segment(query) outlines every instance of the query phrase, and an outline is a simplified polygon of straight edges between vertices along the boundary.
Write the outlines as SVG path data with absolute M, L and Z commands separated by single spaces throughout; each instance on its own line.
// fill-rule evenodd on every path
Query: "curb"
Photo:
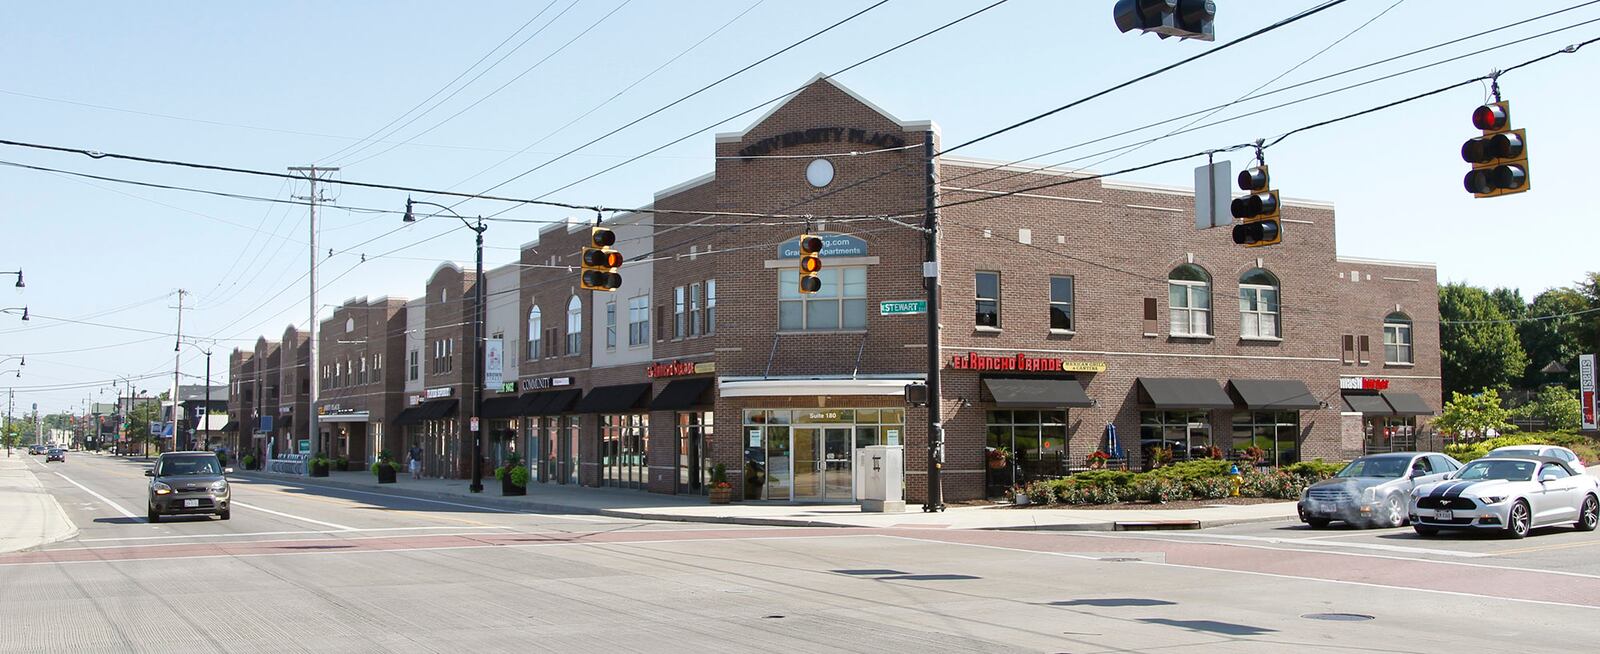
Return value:
M 973 529 L 1001 531 L 1136 531 L 1126 527 L 1131 523 L 1169 522 L 1167 521 L 1112 521 L 1106 522 L 984 527 L 978 527 Z M 1232 525 L 1283 521 L 1298 519 L 1293 516 L 1264 516 L 1245 518 L 1229 518 L 1210 520 L 1180 520 L 1171 522 L 1182 523 L 1182 526 L 1167 526 L 1165 530 L 1199 530 Z M 1158 531 L 1163 529 L 1146 529 L 1139 529 Z
M 56 498 L 46 490 L 32 469 L 28 468 L 24 465 L 23 470 L 33 479 L 36 490 L 48 500 L 62 523 L 66 524 L 70 528 L 58 536 L 49 538 L 41 538 L 37 542 L 18 548 L 0 549 L 0 553 L 28 552 L 40 549 L 45 546 L 74 538 L 80 534 L 80 529 L 67 513 Z

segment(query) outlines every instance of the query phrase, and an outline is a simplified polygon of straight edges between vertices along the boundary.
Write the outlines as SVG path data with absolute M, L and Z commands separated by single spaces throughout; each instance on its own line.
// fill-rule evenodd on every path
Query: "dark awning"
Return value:
M 221 431 L 228 432 L 233 432 L 238 430 L 239 424 L 237 420 L 230 420 L 222 427 Z
M 537 393 L 538 397 L 531 399 L 524 409 L 526 415 L 553 415 L 569 412 L 572 406 L 579 398 L 581 391 L 577 389 L 565 389 L 565 390 Z
M 504 396 L 484 399 L 482 404 L 481 417 L 487 419 L 512 418 L 520 416 L 523 403 L 519 396 Z
M 1141 404 L 1160 409 L 1234 409 L 1234 403 L 1222 390 L 1215 380 L 1200 378 L 1138 378 Z
M 1232 395 L 1249 410 L 1259 410 L 1284 411 L 1317 409 L 1322 405 L 1311 393 L 1303 382 L 1298 380 L 1280 379 L 1255 380 L 1251 379 L 1229 379 L 1229 388 Z
M 1373 394 L 1344 394 L 1343 399 L 1349 412 L 1361 413 L 1368 415 L 1394 415 L 1393 409 L 1384 399 L 1381 395 Z
M 1385 392 L 1381 396 L 1393 407 L 1395 415 L 1404 416 L 1432 415 L 1435 413 L 1419 395 L 1413 393 L 1397 392 Z
M 993 399 L 996 406 L 1002 408 L 1045 408 L 1090 407 L 1093 403 L 1086 395 L 1081 384 L 1076 380 L 1056 379 L 984 378 L 983 382 Z
M 428 400 L 419 406 L 420 420 L 434 420 L 452 416 L 456 414 L 459 401 L 454 399 Z
M 396 425 L 416 425 L 422 423 L 421 412 L 421 405 L 404 408 L 397 416 L 394 421 Z
M 522 415 L 529 416 L 540 415 L 543 407 L 554 393 L 542 392 L 535 392 L 533 393 L 525 393 L 520 397 L 521 403 L 520 411 Z
M 705 394 L 712 387 L 713 379 L 709 377 L 673 380 L 651 401 L 650 408 L 657 410 L 678 410 L 698 406 L 703 406 L 711 403 Z
M 652 384 L 646 383 L 596 387 L 590 390 L 578 403 L 575 412 L 580 413 L 617 413 L 628 412 L 633 409 L 647 407 L 641 401 L 647 394 Z

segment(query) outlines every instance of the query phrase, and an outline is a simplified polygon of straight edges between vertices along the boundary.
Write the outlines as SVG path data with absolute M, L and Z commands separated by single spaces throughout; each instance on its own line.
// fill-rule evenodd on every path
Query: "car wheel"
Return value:
M 1518 539 L 1525 538 L 1531 530 L 1531 514 L 1528 504 L 1519 499 L 1511 508 L 1507 526 L 1507 532 L 1510 537 Z
M 231 510 L 223 510 L 218 513 L 219 518 L 222 520 L 229 520 L 231 515 Z
M 1407 515 L 1401 499 L 1398 494 L 1391 494 L 1385 502 L 1385 509 L 1387 513 L 1382 519 L 1380 526 L 1391 528 L 1397 528 L 1405 525 L 1407 520 Z
M 1312 529 L 1324 529 L 1330 524 L 1331 520 L 1323 518 L 1303 518 L 1304 522 Z
M 160 519 L 160 514 L 152 507 L 147 509 L 147 522 L 152 524 L 159 523 Z
M 1412 524 L 1413 527 L 1417 535 L 1424 537 L 1431 537 L 1436 535 L 1439 533 L 1439 529 L 1432 527 L 1416 524 Z
M 1594 531 L 1600 524 L 1600 500 L 1594 495 L 1590 493 L 1585 499 L 1582 505 L 1579 519 L 1574 526 L 1580 531 Z

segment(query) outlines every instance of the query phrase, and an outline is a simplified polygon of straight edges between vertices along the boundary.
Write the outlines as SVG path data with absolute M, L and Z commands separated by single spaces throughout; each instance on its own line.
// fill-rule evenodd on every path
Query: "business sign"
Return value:
M 503 339 L 493 338 L 485 340 L 484 381 L 484 387 L 498 387 L 504 382 L 503 366 L 504 362 L 503 353 Z
M 537 377 L 535 378 L 526 378 L 521 380 L 521 389 L 525 391 L 548 389 L 554 387 L 561 387 L 573 385 L 573 377 Z
M 777 149 L 809 144 L 826 143 L 845 143 L 867 145 L 882 148 L 897 148 L 905 146 L 905 141 L 901 136 L 880 132 L 870 132 L 866 129 L 831 126 L 792 131 L 761 139 L 739 150 L 738 155 L 742 157 L 763 156 Z
M 964 355 L 953 355 L 949 367 L 958 370 L 1038 372 L 1080 372 L 1093 373 L 1104 372 L 1108 366 L 1103 362 L 1071 361 L 1057 358 L 1029 356 L 1021 353 L 1011 356 L 990 356 L 969 352 Z
M 427 399 L 435 399 L 449 397 L 453 395 L 454 387 L 448 387 L 427 388 L 423 396 Z
M 1341 390 L 1375 390 L 1377 391 L 1388 390 L 1390 386 L 1390 380 L 1382 378 L 1352 377 L 1344 377 L 1339 380 L 1339 386 Z
M 880 303 L 880 311 L 881 315 L 893 315 L 922 314 L 926 313 L 927 307 L 926 300 L 908 300 L 904 301 L 884 301 Z
M 499 388 L 499 392 L 504 393 L 512 393 L 517 392 L 517 382 L 503 382 Z
M 646 371 L 647 377 L 652 378 L 660 378 L 712 373 L 715 369 L 715 362 L 702 362 L 698 363 L 679 361 L 675 361 L 668 363 L 656 363 L 649 366 Z
M 818 256 L 822 257 L 853 256 L 865 256 L 869 253 L 866 241 L 858 237 L 836 234 L 817 234 L 823 241 L 823 247 Z M 779 258 L 796 259 L 800 257 L 798 242 L 798 238 L 792 238 L 779 245 Z
M 300 455 L 309 455 L 311 451 L 310 439 L 300 439 L 298 442 L 298 450 Z
M 1600 409 L 1596 404 L 1600 399 L 1596 395 L 1596 356 L 1592 354 L 1585 354 L 1579 356 L 1579 374 L 1582 430 L 1597 430 L 1597 413 Z

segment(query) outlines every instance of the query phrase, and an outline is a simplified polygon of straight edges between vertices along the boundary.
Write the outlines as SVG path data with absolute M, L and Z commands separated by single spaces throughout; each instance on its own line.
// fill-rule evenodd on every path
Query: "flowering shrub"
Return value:
M 1180 463 L 1143 473 L 1106 470 L 1092 470 L 1069 477 L 1031 482 L 1020 490 L 1034 504 L 1091 505 L 1131 501 L 1156 502 L 1219 499 L 1232 495 L 1231 473 L 1234 464 L 1221 460 L 1199 460 Z M 1241 497 L 1296 499 L 1307 486 L 1336 472 L 1343 465 L 1312 461 L 1264 471 L 1248 466 L 1241 467 Z

